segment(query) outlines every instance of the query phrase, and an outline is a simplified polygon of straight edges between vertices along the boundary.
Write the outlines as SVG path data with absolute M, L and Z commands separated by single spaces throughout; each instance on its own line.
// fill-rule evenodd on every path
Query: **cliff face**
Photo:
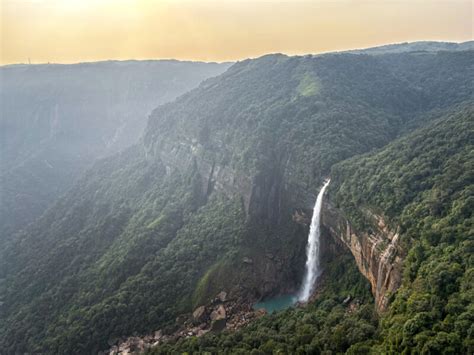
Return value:
M 223 288 L 234 296 L 253 300 L 282 293 L 294 292 L 300 282 L 299 271 L 303 268 L 306 238 L 310 219 L 297 222 L 291 214 L 292 208 L 289 193 L 285 178 L 287 172 L 279 159 L 265 171 L 245 174 L 224 163 L 223 155 L 215 152 L 223 151 L 220 146 L 211 153 L 195 139 L 183 136 L 180 140 L 162 139 L 159 145 L 144 146 L 148 159 L 158 159 L 166 168 L 167 174 L 171 176 L 175 170 L 183 173 L 193 169 L 199 179 L 199 192 L 201 203 L 205 204 L 212 194 L 222 194 L 229 198 L 238 197 L 245 212 L 245 220 L 240 221 L 254 231 L 249 234 L 245 242 L 253 247 L 245 247 L 237 263 L 221 272 L 227 274 L 226 279 L 233 281 L 224 283 L 226 285 L 209 286 L 213 291 Z M 291 248 L 279 248 L 282 239 L 287 240 Z M 209 280 L 220 278 L 212 274 Z M 263 240 L 262 235 L 271 235 Z M 269 238 L 275 238 L 272 243 Z
M 324 227 L 327 231 L 338 243 L 343 245 L 349 249 L 354 257 L 360 272 L 369 280 L 375 300 L 376 307 L 379 312 L 385 311 L 389 303 L 390 297 L 399 287 L 401 283 L 401 278 L 403 255 L 403 250 L 400 248 L 398 231 L 390 230 L 382 217 L 367 211 L 367 217 L 371 219 L 374 227 L 367 231 L 359 231 L 354 228 L 341 211 L 334 207 L 328 199 L 325 199 L 322 211 L 322 222 Z

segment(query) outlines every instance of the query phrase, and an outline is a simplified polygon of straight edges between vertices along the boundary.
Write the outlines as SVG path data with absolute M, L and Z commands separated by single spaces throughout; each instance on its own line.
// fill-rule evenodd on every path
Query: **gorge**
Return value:
M 413 51 L 404 46 L 355 53 L 332 53 L 315 56 L 289 56 L 275 54 L 237 62 L 220 75 L 202 82 L 199 87 L 153 110 L 141 139 L 130 147 L 96 162 L 41 217 L 12 236 L 0 254 L 0 351 L 7 353 L 97 353 L 135 334 L 170 339 L 148 350 L 151 354 L 215 352 L 256 353 L 380 353 L 413 349 L 434 352 L 442 346 L 461 354 L 472 349 L 472 265 L 470 232 L 472 223 L 473 50 L 422 50 L 430 45 L 421 44 Z M 308 260 L 303 295 L 310 293 L 319 269 L 318 294 L 305 308 L 294 307 L 253 319 L 238 330 L 227 326 L 244 323 L 240 318 L 211 334 L 200 332 L 169 337 L 189 325 L 190 329 L 230 316 L 232 307 L 249 307 L 259 300 L 298 294 Z M 314 193 L 329 175 L 332 179 L 318 193 Z M 225 293 L 225 301 L 213 301 Z

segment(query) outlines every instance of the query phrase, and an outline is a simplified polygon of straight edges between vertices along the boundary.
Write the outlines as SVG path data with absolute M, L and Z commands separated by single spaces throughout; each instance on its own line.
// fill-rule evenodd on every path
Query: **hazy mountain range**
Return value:
M 142 133 L 151 110 L 157 106 L 173 99 L 195 87 L 202 81 L 223 72 L 230 64 L 169 61 L 110 61 L 67 65 L 52 64 L 36 65 L 12 65 L 0 67 L 0 118 L 1 174 L 0 194 L 2 201 L 0 212 L 0 239 L 25 226 L 43 213 L 48 206 L 74 183 L 77 177 L 98 159 L 117 152 L 136 142 Z
M 308 56 L 273 54 L 229 65 L 168 62 L 118 62 L 64 66 L 2 67 L 2 76 L 13 75 L 2 88 L 2 117 L 4 154 L 2 172 L 2 216 L 8 239 L 0 257 L 0 348 L 7 353 L 96 353 L 102 350 L 143 350 L 144 343 L 156 344 L 148 353 L 354 353 L 469 353 L 474 351 L 473 225 L 474 53 L 471 42 L 456 44 L 423 42 L 379 47 L 362 51 Z M 322 207 L 322 277 L 312 304 L 261 317 L 251 309 L 255 301 L 295 293 L 302 281 L 309 222 L 317 192 L 327 177 L 333 179 Z M 23 211 L 29 201 L 42 204 L 29 214 Z M 41 172 L 60 167 L 56 176 Z M 142 68 L 157 65 L 154 75 Z M 146 114 L 154 107 L 142 135 Z M 150 79 L 157 75 L 168 88 Z M 57 191 L 44 190 L 52 182 Z M 196 89 L 183 93 L 205 79 Z M 143 337 L 123 342 L 133 335 Z M 26 187 L 32 191 L 22 199 Z

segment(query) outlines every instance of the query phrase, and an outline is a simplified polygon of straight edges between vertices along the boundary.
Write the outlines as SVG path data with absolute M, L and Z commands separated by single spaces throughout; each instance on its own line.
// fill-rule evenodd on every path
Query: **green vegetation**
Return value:
M 376 348 L 381 352 L 453 353 L 472 353 L 474 349 L 474 315 L 473 311 L 474 287 L 474 216 L 474 105 L 470 102 L 431 125 L 389 146 L 379 153 L 341 163 L 334 168 L 332 191 L 339 206 L 351 216 L 351 220 L 364 228 L 364 219 L 359 209 L 364 206 L 382 212 L 393 224 L 399 226 L 403 245 L 407 255 L 404 265 L 403 285 L 397 293 L 388 313 L 381 323 L 381 345 Z
M 297 91 L 300 95 L 305 96 L 313 96 L 317 94 L 319 90 L 318 85 L 317 78 L 312 78 L 309 74 L 305 74 L 297 87 Z
M 222 290 L 249 302 L 299 286 L 303 268 L 307 228 L 292 220 L 296 210 L 310 213 L 319 184 L 335 164 L 354 156 L 379 149 L 403 133 L 430 123 L 430 117 L 472 97 L 472 52 L 373 55 L 343 54 L 308 57 L 267 56 L 237 63 L 220 76 L 153 112 L 143 139 L 134 147 L 96 163 L 64 196 L 37 221 L 18 234 L 0 252 L 1 295 L 0 348 L 7 353 L 90 353 L 108 348 L 108 338 L 148 333 L 157 329 L 174 330 L 177 317 Z M 437 246 L 454 247 L 452 254 L 440 250 L 443 261 L 440 280 L 428 279 L 427 284 L 438 288 L 422 291 L 448 301 L 447 309 L 455 315 L 447 320 L 443 313 L 428 316 L 441 327 L 434 337 L 424 332 L 427 322 L 410 329 L 410 333 L 420 337 L 415 346 L 453 341 L 454 349 L 467 349 L 452 336 L 457 320 L 470 321 L 464 290 L 469 290 L 466 251 L 469 247 L 462 233 L 472 227 L 459 220 L 472 210 L 458 193 L 470 182 L 460 173 L 469 171 L 467 150 L 445 166 L 442 160 L 452 153 L 449 149 L 439 151 L 440 171 L 421 167 L 405 187 L 393 186 L 382 195 L 386 181 L 404 171 L 401 166 L 423 155 L 424 145 L 417 150 L 417 142 L 426 140 L 402 141 L 412 149 L 390 146 L 387 151 L 406 151 L 408 155 L 397 166 L 395 157 L 385 160 L 388 177 L 372 193 L 366 205 L 382 211 L 395 223 L 401 223 L 408 247 L 422 231 Z M 318 302 L 307 311 L 293 310 L 266 317 L 236 335 L 212 336 L 175 345 L 184 349 L 228 348 L 239 341 L 238 334 L 249 337 L 240 350 L 259 349 L 268 352 L 285 346 L 293 351 L 362 352 L 375 341 L 381 347 L 408 348 L 415 339 L 409 335 L 403 344 L 391 336 L 406 314 L 400 296 L 396 296 L 393 323 L 378 328 L 368 297 L 368 288 L 348 259 L 327 267 L 327 285 Z M 341 187 L 336 200 L 343 209 L 363 206 L 364 186 L 359 180 L 359 159 L 334 167 L 333 194 Z M 420 251 L 410 251 L 412 284 L 421 285 L 421 270 L 437 270 L 438 264 L 424 266 L 425 254 L 436 258 L 420 239 Z M 461 128 L 448 126 L 453 132 L 445 142 L 441 133 L 427 148 L 442 147 L 462 138 L 464 143 L 453 143 L 453 154 L 466 145 L 466 135 L 471 127 L 468 118 Z M 364 304 L 350 315 L 341 303 L 349 292 Z M 440 213 L 432 218 L 410 201 L 426 203 Z M 448 172 L 460 179 L 452 190 L 444 190 Z M 435 190 L 419 190 L 431 173 Z M 436 298 L 430 300 L 429 309 L 440 311 Z M 377 161 L 385 151 L 361 158 Z M 451 201 L 457 213 L 444 215 Z M 354 178 L 354 192 L 343 183 Z M 411 213 L 420 218 L 404 224 Z M 318 78 L 316 86 L 302 78 Z M 377 182 L 367 175 L 363 183 Z M 430 223 L 436 233 L 422 227 Z M 388 334 L 386 344 L 378 335 Z M 454 290 L 449 286 L 452 279 L 456 279 Z M 357 211 L 350 215 L 356 224 Z M 252 259 L 252 264 L 243 263 L 244 258 Z M 406 173 L 416 172 L 416 165 Z M 425 304 L 417 299 L 413 305 Z
M 325 265 L 325 276 L 321 292 L 316 302 L 304 309 L 292 309 L 263 317 L 238 332 L 184 339 L 152 350 L 148 354 L 162 354 L 178 352 L 200 353 L 215 352 L 242 354 L 250 353 L 261 354 L 287 353 L 296 354 L 320 353 L 377 354 L 419 353 L 424 354 L 468 354 L 474 351 L 473 303 L 474 295 L 474 235 L 473 231 L 474 191 L 474 105 L 465 105 L 430 125 L 374 154 L 352 159 L 337 165 L 333 170 L 331 189 L 337 203 L 362 229 L 360 207 L 367 207 L 381 211 L 395 224 L 400 226 L 405 247 L 408 253 L 404 266 L 404 282 L 389 309 L 379 320 L 370 301 L 370 287 L 356 269 L 351 256 L 338 257 Z M 341 303 L 348 294 L 356 298 L 363 304 L 352 312 Z
M 227 332 L 217 335 L 208 335 L 198 338 L 190 338 L 168 343 L 146 353 L 150 355 L 178 353 L 268 354 L 278 353 L 291 354 L 326 353 L 337 353 L 344 352 L 350 348 L 350 353 L 360 353 L 366 343 L 360 343 L 377 334 L 378 317 L 375 313 L 370 292 L 370 284 L 359 274 L 351 255 L 345 254 L 327 264 L 327 274 L 332 278 L 324 280 L 324 292 L 318 296 L 317 301 L 305 308 L 295 308 L 267 315 L 253 322 L 247 327 L 236 332 Z M 350 310 L 342 301 L 350 294 L 357 302 L 357 306 Z

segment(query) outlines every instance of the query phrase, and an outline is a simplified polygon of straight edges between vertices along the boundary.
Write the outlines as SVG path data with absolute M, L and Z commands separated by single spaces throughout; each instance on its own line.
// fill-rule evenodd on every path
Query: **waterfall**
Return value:
M 330 180 L 326 180 L 318 195 L 314 206 L 306 250 L 307 259 L 304 280 L 297 298 L 301 302 L 307 302 L 314 289 L 316 279 L 319 277 L 321 272 L 319 258 L 320 236 L 320 217 L 323 197 L 324 193 L 330 182 Z

